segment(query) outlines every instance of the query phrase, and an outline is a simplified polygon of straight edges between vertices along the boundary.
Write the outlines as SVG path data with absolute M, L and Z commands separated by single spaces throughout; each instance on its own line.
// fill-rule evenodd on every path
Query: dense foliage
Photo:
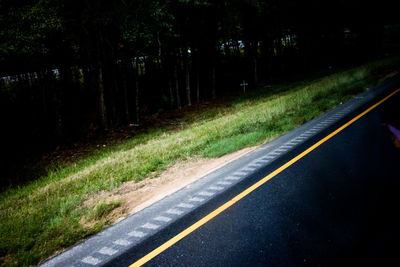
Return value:
M 6 165 L 22 154 L 49 144 L 54 145 L 123 125 L 141 125 L 141 115 L 171 109 L 214 98 L 228 90 L 241 90 L 240 83 L 245 80 L 252 86 L 261 81 L 272 81 L 290 75 L 308 72 L 322 68 L 334 67 L 375 56 L 379 52 L 384 27 L 382 23 L 393 23 L 389 14 L 386 20 L 374 20 L 377 14 L 391 11 L 384 3 L 378 7 L 359 1 L 229 0 L 121 0 L 115 1 L 93 0 L 3 0 L 0 5 L 0 116 L 3 132 L 6 136 L 2 143 L 3 151 L 8 151 Z

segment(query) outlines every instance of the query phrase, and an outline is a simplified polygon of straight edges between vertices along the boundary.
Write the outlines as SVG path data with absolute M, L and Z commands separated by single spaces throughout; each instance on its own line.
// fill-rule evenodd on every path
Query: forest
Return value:
M 260 83 L 273 83 L 327 69 L 337 68 L 371 60 L 382 55 L 382 43 L 386 25 L 394 25 L 397 21 L 395 10 L 383 1 L 372 4 L 361 1 L 342 1 L 246 0 L 118 0 L 114 1 L 94 0 L 1 0 L 0 5 L 0 118 L 3 137 L 0 143 L 3 152 L 2 169 L 4 176 L 15 171 L 15 161 L 58 146 L 112 131 L 122 126 L 137 128 L 152 122 L 144 120 L 146 114 L 162 113 L 167 110 L 177 110 L 206 101 L 212 101 L 222 95 L 242 90 L 241 82 L 246 81 L 251 89 Z M 9 180 L 2 179 L 1 186 L 10 186 Z

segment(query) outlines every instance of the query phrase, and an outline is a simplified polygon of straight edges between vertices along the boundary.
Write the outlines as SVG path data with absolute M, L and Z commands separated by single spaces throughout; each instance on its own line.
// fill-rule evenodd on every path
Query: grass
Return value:
M 103 218 L 116 208 L 120 206 L 121 204 L 120 200 L 115 202 L 108 203 L 104 202 L 100 203 L 93 211 L 88 217 L 89 220 L 93 220 L 98 221 Z
M 173 129 L 164 128 L 151 130 L 105 150 L 101 149 L 86 158 L 67 166 L 51 168 L 47 174 L 36 181 L 22 187 L 9 190 L 0 194 L 0 264 L 14 266 L 36 264 L 64 248 L 71 246 L 84 238 L 101 230 L 108 225 L 107 215 L 122 203 L 116 202 L 87 206 L 83 203 L 103 190 L 112 190 L 127 181 L 139 181 L 147 177 L 153 177 L 178 161 L 185 160 L 193 156 L 218 157 L 245 147 L 263 144 L 317 116 L 378 82 L 379 77 L 398 66 L 398 60 L 385 59 L 317 79 L 260 88 L 243 96 L 233 99 L 231 103 L 225 107 L 217 107 L 206 110 L 198 114 L 190 113 L 184 117 L 182 125 Z M 83 218 L 94 223 L 89 225 L 81 222 Z

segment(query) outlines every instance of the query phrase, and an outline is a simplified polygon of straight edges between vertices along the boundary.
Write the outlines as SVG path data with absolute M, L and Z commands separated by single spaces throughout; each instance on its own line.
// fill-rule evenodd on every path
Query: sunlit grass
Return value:
M 396 66 L 397 60 L 382 60 L 367 65 L 318 79 L 262 88 L 236 99 L 226 108 L 214 108 L 195 115 L 197 120 L 190 120 L 178 129 L 153 129 L 148 133 L 139 135 L 107 150 L 101 150 L 73 165 L 50 169 L 46 176 L 26 186 L 4 192 L 0 197 L 0 263 L 8 265 L 28 265 L 35 264 L 63 248 L 67 247 L 104 228 L 107 224 L 106 216 L 121 203 L 101 203 L 89 209 L 83 205 L 86 200 L 104 190 L 112 190 L 127 181 L 139 181 L 147 177 L 153 177 L 175 162 L 185 160 L 193 156 L 218 157 L 246 147 L 265 143 L 330 109 L 354 95 L 377 83 L 379 75 Z M 86 225 L 81 222 L 83 217 L 94 221 L 93 225 Z

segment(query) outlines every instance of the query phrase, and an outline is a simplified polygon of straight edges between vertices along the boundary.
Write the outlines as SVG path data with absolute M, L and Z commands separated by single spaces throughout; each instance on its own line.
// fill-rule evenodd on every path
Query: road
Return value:
M 197 266 L 266 265 L 270 266 L 325 265 L 339 266 L 348 265 L 382 265 L 397 261 L 399 233 L 399 225 L 400 153 L 394 146 L 389 133 L 382 123 L 393 123 L 399 125 L 400 113 L 400 93 L 396 95 L 364 116 L 263 185 L 181 240 L 148 262 L 148 265 L 177 266 Z M 194 213 L 171 225 L 140 246 L 133 249 L 110 264 L 129 265 L 206 215 L 266 175 L 304 150 L 339 126 L 344 120 L 322 132 L 273 164 L 262 170 Z M 357 112 L 348 115 L 347 120 L 351 119 Z
M 400 92 L 394 90 L 400 86 L 400 75 L 380 86 L 358 96 L 352 100 L 224 167 L 142 211 L 132 216 L 43 264 L 43 266 L 88 266 L 93 265 L 126 266 L 139 262 L 151 266 L 229 266 L 233 265 L 302 266 L 345 266 L 349 265 L 382 266 L 397 261 L 398 241 L 400 237 L 398 208 L 399 200 L 397 195 L 400 190 L 400 150 L 395 147 L 390 133 L 383 124 L 387 122 L 400 128 Z

